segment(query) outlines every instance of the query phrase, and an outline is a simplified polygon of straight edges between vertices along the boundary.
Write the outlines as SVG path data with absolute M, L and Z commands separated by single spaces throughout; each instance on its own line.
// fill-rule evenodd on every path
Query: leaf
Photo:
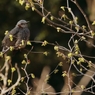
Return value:
M 3 52 L 0 52 L 0 57 L 3 57 Z
M 85 24 L 84 26 L 83 24 L 82 27 L 85 31 L 86 27 Z
M 61 75 L 64 77 L 67 75 L 65 73 Z
M 42 21 L 41 21 L 44 25 L 46 17 L 42 17 Z
M 74 43 L 77 44 L 78 42 L 78 40 L 75 40 Z
M 30 41 L 27 41 L 27 45 L 32 45 Z
M 45 46 L 49 43 L 45 40 L 43 41 L 41 46 Z
M 90 30 L 91 36 L 95 36 L 95 32 L 91 30 L 91 32 Z
M 16 95 L 16 93 L 15 86 L 12 90 L 11 95 Z
M 31 74 L 31 77 L 34 78 L 35 78 L 35 76 L 32 72 Z
M 58 51 L 59 50 L 58 46 L 54 46 L 54 50 Z
M 72 25 L 73 23 L 73 21 L 69 21 L 69 24 Z
M 78 22 L 78 17 L 74 17 L 76 18 L 74 19 L 77 24 Z
M 25 78 L 23 77 L 21 77 L 21 82 L 23 82 Z
M 10 51 L 13 51 L 14 49 L 14 47 L 12 46 L 10 46 Z
M 52 16 L 50 16 L 50 19 L 53 20 L 55 18 Z
M 24 64 L 28 63 L 24 60 L 20 63 Z
M 64 14 L 63 13 L 62 17 L 65 21 L 67 17 L 68 18 L 65 14 Z
M 7 29 L 4 34 L 7 35 L 9 32 Z
M 35 9 L 35 7 L 32 7 L 32 11 L 36 10 Z
M 47 56 L 48 54 L 49 53 L 45 51 L 45 52 L 42 53 Z
M 23 5 L 25 1 L 26 0 L 19 0 L 19 4 Z
M 81 89 L 84 90 L 85 86 L 83 85 L 81 85 Z
M 81 40 L 85 40 L 86 39 L 83 35 L 81 38 Z
M 65 11 L 65 7 L 63 6 L 59 7 L 64 11 Z
M 74 55 L 72 53 L 68 53 L 68 57 L 70 58 Z
M 75 27 L 76 30 L 79 31 L 79 27 Z
M 79 61 L 81 62 L 85 62 L 85 60 L 82 56 L 82 58 L 78 58 Z
M 12 82 L 12 80 L 8 79 L 8 87 Z
M 54 70 L 54 74 L 55 74 L 60 70 L 56 69 Z
M 92 25 L 95 25 L 95 21 L 94 22 L 93 20 Z
M 16 68 L 14 67 L 12 67 L 11 70 L 12 74 L 15 70 L 16 72 Z
M 57 65 L 62 66 L 63 66 L 63 62 L 61 62 Z
M 68 12 L 71 12 L 71 8 L 68 8 Z
M 26 3 L 25 8 L 27 11 L 30 7 L 30 4 L 28 3 Z
M 13 42 L 13 35 L 10 34 L 9 37 L 11 42 L 12 40 Z
M 22 47 L 23 46 L 25 45 L 25 41 L 23 39 L 21 42 Z
M 57 27 L 57 32 L 60 32 L 61 28 L 59 27 Z

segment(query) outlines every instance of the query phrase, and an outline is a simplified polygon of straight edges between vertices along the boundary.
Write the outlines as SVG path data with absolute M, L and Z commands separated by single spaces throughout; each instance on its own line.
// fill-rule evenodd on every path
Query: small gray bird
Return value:
M 23 20 L 19 20 L 21 21 L 18 21 L 15 27 L 6 35 L 2 41 L 2 45 L 3 47 L 2 52 L 4 53 L 9 50 L 10 46 L 14 47 L 15 50 L 17 50 L 25 47 L 27 43 L 28 39 L 29 41 L 30 36 L 30 32 L 28 28 L 28 25 L 27 25 L 29 21 Z

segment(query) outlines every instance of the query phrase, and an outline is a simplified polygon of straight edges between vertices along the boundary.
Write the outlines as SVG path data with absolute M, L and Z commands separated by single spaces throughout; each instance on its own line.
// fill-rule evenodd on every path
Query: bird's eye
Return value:
M 21 25 L 25 25 L 25 23 L 21 23 Z
M 22 26 L 24 23 L 21 23 Z

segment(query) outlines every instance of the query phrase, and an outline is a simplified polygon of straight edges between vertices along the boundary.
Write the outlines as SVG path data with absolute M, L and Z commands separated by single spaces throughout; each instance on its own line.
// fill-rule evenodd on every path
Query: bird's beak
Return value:
M 29 23 L 29 21 L 25 22 L 28 23 Z

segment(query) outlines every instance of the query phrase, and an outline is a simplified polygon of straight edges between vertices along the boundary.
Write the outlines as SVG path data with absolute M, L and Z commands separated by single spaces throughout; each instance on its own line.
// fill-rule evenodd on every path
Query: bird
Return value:
M 12 47 L 16 50 L 23 48 L 26 46 L 28 39 L 29 41 L 30 35 L 30 30 L 28 28 L 28 22 L 30 21 L 23 20 L 19 20 L 13 29 L 6 34 L 2 41 L 2 45 L 3 49 L 2 47 L 2 53 L 6 53 L 10 48 L 11 47 Z

